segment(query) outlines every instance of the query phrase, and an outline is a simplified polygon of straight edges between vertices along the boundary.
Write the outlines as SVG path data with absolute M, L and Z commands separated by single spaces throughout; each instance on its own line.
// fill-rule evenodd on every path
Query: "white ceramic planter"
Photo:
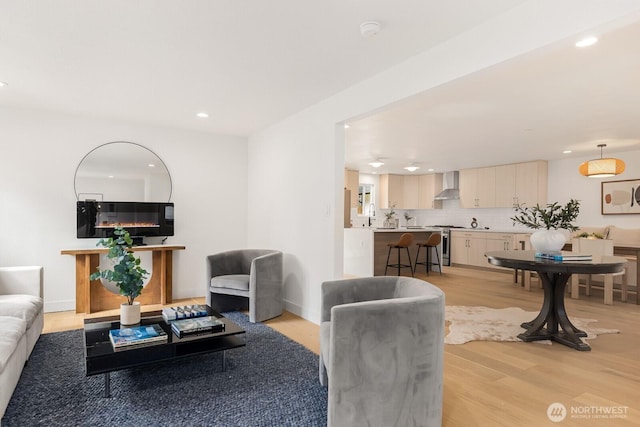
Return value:
M 532 246 L 536 252 L 547 253 L 560 251 L 566 242 L 567 238 L 565 232 L 558 230 L 546 230 L 537 230 L 531 235 L 530 240 Z
M 127 303 L 121 304 L 120 317 L 120 324 L 125 326 L 130 325 L 134 325 L 140 323 L 140 319 L 141 307 L 139 302 L 134 302 L 132 306 Z

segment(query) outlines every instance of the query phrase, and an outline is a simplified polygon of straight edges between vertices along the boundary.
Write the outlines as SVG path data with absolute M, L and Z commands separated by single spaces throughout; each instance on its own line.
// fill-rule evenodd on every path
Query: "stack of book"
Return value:
M 176 320 L 170 323 L 173 333 L 180 338 L 190 335 L 204 333 L 209 333 L 220 332 L 224 330 L 225 326 L 224 322 L 212 316 L 206 316 L 204 317 Z
M 206 305 L 186 305 L 184 306 L 170 307 L 162 309 L 162 315 L 165 322 L 169 323 L 174 320 L 191 318 L 207 316 L 208 314 Z
M 109 330 L 109 338 L 115 350 L 134 348 L 137 346 L 151 344 L 155 344 L 168 341 L 167 333 L 157 324 L 140 326 Z
M 540 253 L 536 253 L 535 256 L 537 258 L 556 261 L 592 261 L 592 255 L 590 254 L 575 253 L 571 252 L 559 251 L 560 252 Z

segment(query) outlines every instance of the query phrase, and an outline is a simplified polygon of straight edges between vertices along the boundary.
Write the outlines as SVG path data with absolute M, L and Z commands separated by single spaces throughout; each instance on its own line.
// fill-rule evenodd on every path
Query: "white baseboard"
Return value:
M 304 319 L 314 323 L 318 325 L 320 324 L 320 315 L 319 311 L 313 310 L 305 310 L 299 305 L 285 299 L 285 310 L 286 310 Z
M 75 300 L 62 300 L 60 301 L 45 301 L 44 306 L 44 312 L 47 313 L 52 312 L 71 311 L 75 311 Z

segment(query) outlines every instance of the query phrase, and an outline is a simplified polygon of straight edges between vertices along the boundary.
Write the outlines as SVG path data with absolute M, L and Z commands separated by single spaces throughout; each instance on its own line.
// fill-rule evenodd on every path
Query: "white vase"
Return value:
M 530 240 L 532 246 L 536 252 L 545 253 L 555 252 L 560 251 L 565 244 L 567 239 L 566 234 L 562 231 L 553 229 L 549 230 L 538 230 L 531 235 Z
M 132 306 L 127 303 L 122 303 L 120 311 L 120 324 L 124 326 L 130 325 L 134 325 L 140 323 L 140 319 L 141 307 L 139 302 L 134 302 Z

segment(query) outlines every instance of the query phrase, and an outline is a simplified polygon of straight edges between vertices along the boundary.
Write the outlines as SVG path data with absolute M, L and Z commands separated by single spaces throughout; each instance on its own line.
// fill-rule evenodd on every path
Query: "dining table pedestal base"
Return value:
M 554 341 L 580 351 L 590 351 L 591 347 L 582 340 L 587 334 L 572 324 L 568 317 L 565 307 L 565 294 L 566 286 L 572 274 L 608 274 L 622 272 L 627 261 L 625 258 L 603 255 L 593 255 L 590 260 L 551 260 L 541 257 L 537 257 L 535 251 L 520 250 L 488 251 L 486 255 L 489 263 L 496 266 L 536 272 L 543 286 L 544 297 L 540 313 L 531 321 L 520 324 L 526 331 L 518 335 L 519 339 L 527 342 L 545 340 Z
M 568 281 L 571 276 L 571 273 L 553 273 L 537 271 L 543 286 L 544 296 L 543 305 L 537 317 L 529 322 L 522 323 L 521 327 L 527 330 L 516 337 L 526 342 L 545 340 L 555 341 L 580 351 L 590 351 L 591 347 L 582 341 L 581 337 L 586 337 L 587 333 L 575 327 L 568 318 L 564 304 L 564 294 Z

